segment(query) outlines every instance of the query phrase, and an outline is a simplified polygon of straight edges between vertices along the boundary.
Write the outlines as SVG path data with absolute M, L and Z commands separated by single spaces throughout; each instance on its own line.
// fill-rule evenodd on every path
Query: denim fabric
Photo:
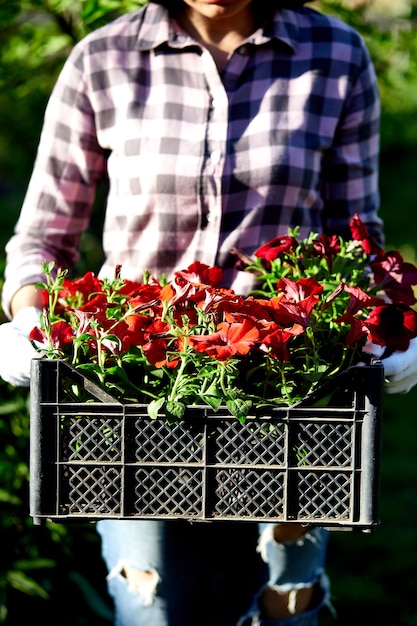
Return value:
M 318 613 L 325 604 L 331 609 L 329 589 L 329 582 L 325 573 L 325 563 L 329 533 L 318 527 L 310 528 L 300 540 L 282 543 L 278 543 L 273 540 L 273 524 L 259 524 L 260 540 L 258 548 L 269 569 L 268 586 L 276 586 L 282 592 L 303 588 L 317 582 L 321 584 L 312 606 L 309 610 L 286 619 L 276 620 L 260 618 L 257 599 L 246 617 L 239 621 L 238 626 L 318 626 Z
M 289 620 L 258 622 L 256 596 L 266 584 L 288 585 L 292 588 L 319 581 L 323 571 L 327 541 L 325 531 L 317 529 L 308 533 L 311 537 L 299 542 L 284 544 L 275 544 L 268 539 L 269 528 L 274 526 L 247 522 L 199 522 L 131 520 L 105 520 L 97 523 L 97 528 L 102 540 L 102 553 L 109 572 L 108 588 L 114 602 L 116 626 L 248 626 L 253 623 L 265 626 L 317 626 L 317 613 L 327 594 L 323 590 L 322 598 L 314 610 L 295 616 Z M 121 573 L 123 565 L 155 573 L 155 587 L 146 592 L 132 588 Z M 258 547 L 259 533 L 264 537 Z
M 261 538 L 259 547 L 263 560 L 269 564 L 269 584 L 279 586 L 283 592 L 295 587 L 300 588 L 317 581 L 324 571 L 326 552 L 329 534 L 319 527 L 310 528 L 302 538 L 295 541 L 280 543 L 274 541 L 272 535 L 274 525 L 268 524 L 259 524 Z

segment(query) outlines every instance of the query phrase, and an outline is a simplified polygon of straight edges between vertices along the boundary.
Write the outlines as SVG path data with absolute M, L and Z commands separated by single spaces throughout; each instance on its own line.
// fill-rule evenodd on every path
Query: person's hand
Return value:
M 41 312 L 34 306 L 21 308 L 16 314 L 12 321 L 4 323 L 0 325 L 0 375 L 3 380 L 17 387 L 29 387 L 30 378 L 31 360 L 39 354 L 29 340 L 29 335 L 32 329 L 39 324 Z
M 407 393 L 413 386 L 417 384 L 417 338 L 412 338 L 408 349 L 404 351 L 396 351 L 391 355 L 381 360 L 384 368 L 385 384 L 385 392 L 389 394 L 400 393 Z

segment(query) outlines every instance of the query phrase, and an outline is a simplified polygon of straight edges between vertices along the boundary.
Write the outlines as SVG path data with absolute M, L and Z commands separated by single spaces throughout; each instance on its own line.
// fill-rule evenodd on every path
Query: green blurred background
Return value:
M 18 626 L 35 617 L 45 626 L 110 626 L 111 620 L 110 603 L 106 594 L 105 574 L 94 524 L 33 526 L 28 514 L 28 445 L 29 423 L 27 390 L 15 389 L 0 381 L 0 624 Z M 370 535 L 356 531 L 332 533 L 327 570 L 332 580 L 333 602 L 338 615 L 337 621 L 324 613 L 320 625 L 417 626 L 417 483 L 417 388 L 405 396 L 384 396 L 380 504 L 380 524 Z M 60 67 L 74 43 L 88 32 L 122 12 L 137 8 L 143 2 L 130 0 L 0 0 L 0 282 L 4 271 L 4 248 L 18 215 L 34 159 L 46 101 Z M 323 0 L 310 5 L 340 17 L 357 28 L 364 36 L 374 60 L 379 82 L 383 110 L 381 162 L 381 214 L 385 222 L 387 248 L 399 248 L 408 261 L 416 262 L 417 222 L 415 215 L 417 189 L 417 2 L 411 0 Z M 99 223 L 98 210 L 91 229 L 83 239 L 80 271 L 95 268 L 100 257 L 98 239 Z

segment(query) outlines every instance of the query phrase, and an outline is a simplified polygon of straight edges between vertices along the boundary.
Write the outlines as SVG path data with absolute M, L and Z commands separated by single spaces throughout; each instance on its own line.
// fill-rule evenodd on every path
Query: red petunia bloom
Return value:
M 352 312 L 348 312 L 334 320 L 334 322 L 340 324 L 345 323 L 350 325 L 350 329 L 346 337 L 345 342 L 346 347 L 350 347 L 360 342 L 366 337 L 368 333 L 368 329 L 366 325 L 363 320 L 356 318 Z
M 160 299 L 162 287 L 158 282 L 154 281 L 154 282 L 145 284 L 140 286 L 136 291 L 134 295 L 129 296 L 128 300 L 129 302 L 130 308 L 135 309 L 140 308 L 144 311 L 145 305 L 149 304 L 149 308 L 155 307 Z
M 220 309 L 223 313 L 224 321 L 231 322 L 243 322 L 244 319 L 248 319 L 255 323 L 259 326 L 264 324 L 266 321 L 272 323 L 273 319 L 267 307 L 269 301 L 265 300 L 259 300 L 250 296 L 246 298 L 240 298 L 236 305 L 228 306 L 222 310 L 222 306 Z
M 417 336 L 417 313 L 409 306 L 402 304 L 387 304 L 379 306 L 372 310 L 364 322 L 368 330 L 368 336 L 369 340 L 376 344 L 385 346 L 390 350 L 406 351 L 408 347 L 411 339 Z
M 146 335 L 147 342 L 142 345 L 143 352 L 149 362 L 157 368 L 165 367 L 172 369 L 176 367 L 180 361 L 179 354 L 173 357 L 171 353 L 180 351 L 181 345 L 179 340 L 175 340 L 170 332 L 170 328 L 169 324 L 158 319 L 149 324 Z
M 134 313 L 125 317 L 125 331 L 122 337 L 122 350 L 127 351 L 132 346 L 142 346 L 146 341 L 146 333 L 152 321 L 150 317 L 138 313 Z
M 82 277 L 74 280 L 64 279 L 62 287 L 60 291 L 60 299 L 67 300 L 72 297 L 81 296 L 82 298 L 82 303 L 84 304 L 89 300 L 91 296 L 100 293 L 105 296 L 105 293 L 103 289 L 102 281 L 92 272 L 88 272 Z
M 277 258 L 280 254 L 291 251 L 295 250 L 298 244 L 296 239 L 294 237 L 287 235 L 282 235 L 284 236 L 279 236 L 266 243 L 258 248 L 255 253 L 254 253 L 256 257 L 264 259 L 268 261 L 272 261 Z
M 310 325 L 310 314 L 319 301 L 319 296 L 322 292 L 323 288 L 314 278 L 300 279 L 296 281 L 287 278 L 283 278 L 278 281 L 277 289 L 278 297 L 272 297 L 267 301 L 257 301 L 266 308 L 271 319 L 276 323 L 284 327 L 290 327 L 295 323 L 305 328 Z
M 174 277 L 170 284 L 164 287 L 161 291 L 161 299 L 167 302 L 171 306 L 186 302 L 187 300 L 198 301 L 204 300 L 204 295 L 207 288 L 216 286 L 222 280 L 222 269 L 216 266 L 211 267 L 199 262 L 194 262 L 185 270 L 175 272 Z
M 192 298 L 193 305 L 206 314 L 213 312 L 217 314 L 225 314 L 228 312 L 240 311 L 245 301 L 243 297 L 236 294 L 231 290 L 219 288 L 216 289 L 208 287 L 198 293 L 199 294 Z
M 322 258 L 325 258 L 330 272 L 332 271 L 333 263 L 333 258 L 339 254 L 341 250 L 340 238 L 336 235 L 329 236 L 325 234 L 321 234 L 312 244 L 316 254 Z
M 315 278 L 310 277 L 308 278 L 301 278 L 296 281 L 286 278 L 282 278 L 278 281 L 277 288 L 277 292 L 282 293 L 287 301 L 296 302 L 302 302 L 309 298 L 317 301 L 319 296 L 323 291 L 323 286 L 319 284 Z
M 259 330 L 256 324 L 248 319 L 244 319 L 242 323 L 231 323 L 223 322 L 218 326 L 217 330 L 214 334 L 208 335 L 193 336 L 189 337 L 189 342 L 192 347 L 199 352 L 204 352 L 208 355 L 220 361 L 224 361 L 237 354 L 242 355 L 246 355 L 255 344 L 259 341 L 260 335 Z
M 294 323 L 306 328 L 310 325 L 310 313 L 313 307 L 317 304 L 317 300 L 313 295 L 300 302 L 289 302 L 279 297 L 275 298 L 271 298 L 268 305 L 266 305 L 274 322 L 284 327 L 291 327 Z
M 370 296 L 364 292 L 361 288 L 357 287 L 352 287 L 345 284 L 344 289 L 350 296 L 349 302 L 347 308 L 347 313 L 354 315 L 355 314 L 364 309 L 385 304 L 386 303 L 383 298 Z
M 400 302 L 411 306 L 417 302 L 412 286 L 417 284 L 417 268 L 411 263 L 404 262 L 402 255 L 397 251 L 390 251 L 386 253 L 384 258 L 376 261 L 371 264 L 375 282 L 379 287 L 383 289 L 392 302 L 396 303 Z
M 384 258 L 385 254 L 383 249 L 379 246 L 357 214 L 356 213 L 350 222 L 350 228 L 353 240 L 359 241 L 365 253 L 369 255 L 374 256 L 378 259 Z
M 120 320 L 115 323 L 108 322 L 105 326 L 95 329 L 95 334 L 101 341 L 101 348 L 110 353 L 119 356 L 125 352 L 132 344 L 132 336 L 130 332 L 128 324 L 123 320 Z M 113 339 L 114 336 L 118 339 Z
M 197 261 L 193 263 L 185 270 L 175 272 L 175 278 L 199 287 L 202 286 L 217 286 L 221 283 L 222 277 L 222 268 L 215 266 L 209 266 Z
M 295 324 L 290 328 L 283 328 L 277 327 L 271 332 L 266 335 L 263 342 L 266 347 L 269 348 L 269 353 L 273 358 L 282 362 L 286 362 L 290 361 L 290 353 L 288 343 L 293 337 L 301 334 L 305 331 L 301 325 Z
M 89 299 L 82 304 L 77 307 L 79 311 L 86 311 L 90 313 L 94 313 L 98 314 L 105 311 L 108 307 L 108 303 L 107 296 L 103 293 L 99 293 L 94 295 Z
M 151 285 L 144 285 L 140 282 L 128 280 L 123 280 L 123 283 L 115 289 L 115 293 L 127 296 L 130 298 L 136 297 L 141 291 L 142 293 L 144 288 L 149 288 Z
M 46 348 L 51 347 L 58 350 L 62 349 L 65 345 L 73 342 L 74 338 L 74 331 L 70 324 L 64 321 L 58 321 L 51 324 L 50 335 L 50 342 L 46 332 L 38 327 L 36 327 L 31 331 L 29 336 L 30 340 L 35 341 L 42 347 Z M 50 344 L 51 341 L 52 347 Z

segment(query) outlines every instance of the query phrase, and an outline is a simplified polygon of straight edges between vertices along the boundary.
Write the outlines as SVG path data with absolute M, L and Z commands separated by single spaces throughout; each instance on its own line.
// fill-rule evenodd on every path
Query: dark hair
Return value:
M 273 11 L 280 8 L 285 8 L 294 9 L 299 8 L 311 0 L 254 0 L 256 7 L 256 11 L 260 11 L 269 14 Z M 178 14 L 184 8 L 184 4 L 183 0 L 148 0 L 151 2 L 164 6 L 173 14 Z

